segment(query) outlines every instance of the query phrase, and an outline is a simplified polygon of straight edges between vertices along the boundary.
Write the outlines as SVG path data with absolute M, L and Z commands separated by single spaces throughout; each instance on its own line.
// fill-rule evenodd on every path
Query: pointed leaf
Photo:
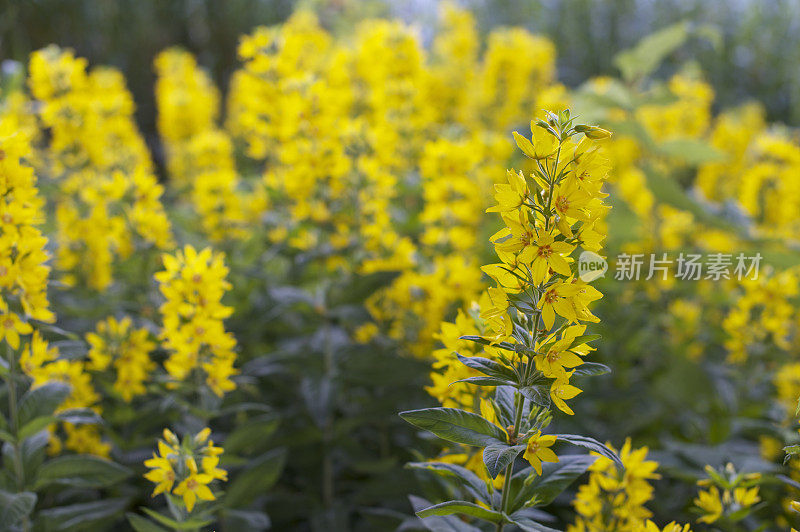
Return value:
M 619 456 L 605 445 L 592 438 L 578 435 L 562 434 L 556 434 L 557 440 L 564 441 L 568 443 L 588 449 L 614 461 L 620 469 L 624 469 L 624 466 Z
M 249 462 L 244 469 L 239 472 L 229 484 L 223 503 L 228 507 L 235 508 L 249 505 L 257 496 L 262 495 L 274 485 L 283 470 L 286 457 L 286 450 L 281 448 L 272 450 Z
M 209 519 L 190 519 L 178 521 L 150 509 L 142 507 L 141 510 L 158 522 L 175 530 L 196 530 L 211 524 L 213 521 Z
M 130 512 L 125 514 L 129 523 L 135 532 L 166 532 L 168 530 L 139 515 Z
M 542 384 L 543 385 L 533 385 L 520 388 L 519 391 L 528 399 L 538 405 L 545 407 L 549 407 L 551 403 L 550 392 L 550 386 Z
M 480 416 L 460 409 L 439 407 L 401 412 L 399 415 L 405 420 L 421 429 L 426 430 L 448 441 L 480 447 L 485 447 L 494 443 L 505 443 L 507 436 L 503 430 Z
M 484 450 L 483 455 L 484 463 L 492 479 L 497 477 L 508 465 L 514 461 L 519 454 L 525 450 L 526 445 L 521 445 L 511 446 L 504 444 L 496 444 L 487 446 Z
M 542 476 L 538 475 L 524 485 L 516 496 L 512 506 L 515 510 L 521 508 L 535 497 L 536 506 L 545 506 L 549 504 L 596 461 L 597 457 L 585 454 L 583 455 L 565 455 L 559 456 L 559 463 L 542 463 Z
M 481 386 L 487 386 L 491 387 L 512 385 L 516 384 L 507 380 L 493 377 L 483 376 L 477 376 L 458 380 L 454 382 L 461 382 Z
M 121 481 L 131 475 L 131 470 L 119 464 L 99 457 L 87 455 L 65 455 L 45 462 L 39 469 L 36 486 L 40 487 L 52 484 L 61 484 L 84 488 L 109 486 Z
M 11 528 L 18 523 L 25 517 L 29 516 L 33 510 L 37 500 L 37 495 L 31 492 L 12 493 L 0 490 L 0 524 Z
M 606 374 L 611 373 L 611 369 L 607 366 L 603 364 L 590 362 L 585 362 L 574 369 L 573 376 L 597 376 Z
M 74 408 L 64 410 L 56 414 L 56 418 L 61 421 L 76 425 L 83 424 L 101 424 L 103 421 L 101 417 L 93 410 L 89 408 Z
M 447 501 L 416 512 L 416 515 L 421 518 L 432 516 L 443 516 L 455 514 L 460 514 L 467 515 L 495 523 L 504 522 L 506 518 L 501 512 L 490 510 L 476 504 L 466 501 Z
M 479 528 L 469 524 L 460 518 L 452 515 L 450 516 L 430 516 L 425 518 L 421 518 L 422 525 L 431 532 L 481 532 Z M 411 495 L 409 499 L 414 510 L 416 512 L 431 506 L 431 503 L 425 499 Z
M 448 463 L 431 461 L 433 462 L 416 462 L 408 463 L 407 467 L 414 469 L 425 470 L 430 470 L 442 476 L 457 479 L 460 485 L 464 487 L 472 496 L 486 503 L 490 503 L 490 496 L 485 482 L 473 472 L 461 466 Z
M 467 357 L 457 354 L 458 360 L 462 362 L 463 364 L 484 374 L 499 379 L 509 381 L 516 383 L 518 379 L 517 373 L 511 368 L 489 359 L 481 357 Z
M 117 514 L 123 512 L 128 503 L 128 499 L 122 498 L 106 499 L 85 503 L 81 503 L 45 509 L 38 512 L 36 523 L 44 529 L 49 530 L 74 530 L 80 528 L 90 527 L 112 518 Z
M 472 335 L 466 335 L 459 337 L 459 339 L 474 342 L 482 345 L 489 346 L 506 350 L 516 352 L 522 347 L 516 344 L 512 344 L 507 342 L 500 342 L 496 344 L 492 344 L 492 342 L 480 336 Z
M 518 517 L 516 518 L 512 516 L 510 519 L 511 523 L 516 525 L 524 532 L 559 532 L 558 530 L 546 526 L 540 523 L 538 523 L 526 517 Z
M 60 382 L 49 382 L 41 386 L 28 390 L 21 398 L 19 404 L 19 426 L 23 427 L 36 418 L 48 416 L 52 416 L 56 410 L 67 397 L 70 392 L 70 386 Z

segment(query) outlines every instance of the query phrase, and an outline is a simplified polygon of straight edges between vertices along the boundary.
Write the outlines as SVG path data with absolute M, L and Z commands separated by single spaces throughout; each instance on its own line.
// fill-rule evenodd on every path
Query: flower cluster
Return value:
M 224 256 L 207 248 L 199 252 L 188 245 L 174 255 L 164 254 L 162 258 L 165 269 L 155 275 L 165 301 L 160 308 L 163 324 L 161 335 L 163 346 L 170 354 L 164 365 L 172 379 L 177 382 L 185 381 L 194 371 L 202 371 L 205 375 L 205 383 L 218 397 L 234 389 L 236 384 L 230 378 L 238 372 L 234 369 L 236 341 L 232 334 L 225 330 L 223 320 L 231 314 L 232 308 L 223 305 L 221 299 L 230 286 L 226 279 L 228 270 L 224 263 Z
M 646 459 L 648 447 L 634 449 L 628 437 L 620 451 L 620 457 L 625 467 L 624 471 L 620 471 L 612 461 L 604 457 L 598 457 L 597 461 L 589 468 L 590 474 L 588 482 L 580 487 L 573 504 L 578 516 L 574 524 L 568 528 L 568 532 L 580 532 L 600 530 L 629 531 L 637 531 L 646 527 L 645 520 L 653 515 L 644 505 L 653 498 L 653 488 L 648 481 L 660 478 L 656 471 L 659 463 Z
M 42 209 L 44 200 L 39 196 L 34 171 L 27 162 L 31 154 L 29 139 L 19 131 L 14 115 L 0 116 L 0 339 L 5 339 L 13 349 L 19 349 L 21 335 L 29 335 L 33 330 L 27 318 L 48 322 L 55 321 L 47 297 L 47 283 L 49 268 L 46 264 L 49 257 L 45 249 L 47 240 L 38 227 L 43 221 Z
M 585 126 L 572 128 L 568 113 L 561 116 L 550 114 L 549 121 L 532 121 L 530 139 L 514 133 L 518 147 L 537 164 L 529 179 L 521 172 L 507 171 L 507 183 L 495 185 L 496 205 L 488 210 L 499 212 L 505 226 L 491 238 L 501 262 L 484 266 L 482 270 L 496 282 L 497 288 L 488 289 L 490 304 L 480 312 L 492 333 L 484 337 L 494 345 L 509 340 L 514 329 L 512 315 L 515 310 L 530 312 L 534 321 L 528 325 L 535 331 L 535 368 L 550 382 L 550 398 L 559 409 L 569 414 L 574 413 L 565 402 L 581 392 L 569 382 L 575 368 L 589 349 L 584 341 L 582 321 L 599 322 L 587 305 L 603 296 L 596 289 L 576 276 L 572 269 L 569 256 L 577 246 L 596 251 L 604 236 L 595 229 L 607 209 L 601 187 L 608 170 L 606 159 L 600 154 L 595 141 L 609 136 L 604 130 Z M 563 325 L 551 333 L 556 319 L 556 314 L 564 319 Z M 585 132 L 577 143 L 572 140 L 572 135 Z
M 60 190 L 56 205 L 56 219 L 58 223 L 58 239 L 57 267 L 66 272 L 64 281 L 73 284 L 82 276 L 90 287 L 102 291 L 112 282 L 114 260 L 131 257 L 137 245 L 165 249 L 172 245 L 171 228 L 161 201 L 163 189 L 153 173 L 149 152 L 133 120 L 134 104 L 121 73 L 109 68 L 98 68 L 87 73 L 85 60 L 51 45 L 31 55 L 29 83 L 33 97 L 39 102 L 41 126 L 50 132 L 49 141 L 42 149 L 47 173 L 57 180 Z
M 169 49 L 159 54 L 154 63 L 158 76 L 155 89 L 158 108 L 158 127 L 165 146 L 170 177 L 179 189 L 189 188 L 195 211 L 207 235 L 216 242 L 228 237 L 240 237 L 245 235 L 246 205 L 254 203 L 255 198 L 245 198 L 235 165 L 232 141 L 227 133 L 216 126 L 221 101 L 218 91 L 204 71 L 200 69 L 192 55 L 179 49 Z
M 751 508 L 760 501 L 758 485 L 761 481 L 761 475 L 757 473 L 738 473 L 732 464 L 728 463 L 722 470 L 718 471 L 707 465 L 705 469 L 709 477 L 698 481 L 698 485 L 704 488 L 700 490 L 694 502 L 702 514 L 698 521 L 705 523 L 733 524 L 747 518 Z
M 156 343 L 150 339 L 148 330 L 144 328 L 135 329 L 129 316 L 117 321 L 113 316 L 97 324 L 96 331 L 87 334 L 86 339 L 90 347 L 88 354 L 89 361 L 88 370 L 102 372 L 112 367 L 116 374 L 112 389 L 128 403 L 134 397 L 146 393 L 145 385 L 156 365 L 149 354 L 156 348 Z
M 158 439 L 158 452 L 143 463 L 151 470 L 143 476 L 156 485 L 152 497 L 161 494 L 173 494 L 180 497 L 187 512 L 192 513 L 198 501 L 215 501 L 216 496 L 209 486 L 216 480 L 227 482 L 227 472 L 218 467 L 223 448 L 215 446 L 210 438 L 211 432 L 208 427 L 192 436 L 187 434 L 182 441 L 169 429 L 163 429 L 163 439 Z

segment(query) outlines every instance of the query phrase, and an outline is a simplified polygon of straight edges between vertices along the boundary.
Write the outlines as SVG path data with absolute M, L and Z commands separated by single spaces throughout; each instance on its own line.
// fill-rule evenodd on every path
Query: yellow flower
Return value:
M 578 187 L 577 182 L 569 180 L 554 188 L 551 208 L 554 209 L 556 216 L 556 225 L 560 232 L 568 238 L 572 236 L 571 225 L 576 220 L 587 222 L 592 221 L 586 211 L 586 210 L 593 198 L 583 190 Z
M 564 257 L 570 254 L 575 247 L 562 241 L 556 241 L 552 234 L 542 234 L 534 240 L 520 252 L 519 257 L 520 262 L 531 265 L 534 284 L 541 284 L 550 277 L 549 270 L 551 269 L 557 273 L 569 277 L 571 273 L 570 267 Z
M 495 193 L 494 195 L 497 205 L 487 209 L 486 212 L 505 212 L 517 210 L 521 207 L 527 198 L 528 192 L 528 186 L 526 180 L 521 171 L 517 173 L 511 170 L 507 170 L 507 184 L 495 184 Z
M 575 308 L 573 300 L 579 293 L 581 289 L 576 284 L 564 281 L 558 281 L 547 288 L 538 303 L 545 326 L 549 329 L 553 326 L 556 313 L 561 316 L 572 322 L 577 322 L 579 318 Z
M 145 478 L 156 484 L 156 486 L 152 494 L 153 497 L 161 493 L 170 492 L 176 479 L 176 475 L 172 465 L 172 461 L 162 456 L 158 456 L 154 454 L 153 458 L 149 459 L 144 462 L 145 466 L 152 469 L 144 475 Z
M 186 459 L 186 466 L 189 470 L 189 475 L 174 489 L 174 493 L 182 498 L 188 512 L 192 512 L 198 498 L 205 501 L 212 501 L 216 498 L 208 486 L 214 479 L 212 475 L 205 473 L 198 473 L 197 464 L 193 458 Z
M 182 444 L 173 432 L 165 428 L 163 432 L 164 440 L 158 440 L 158 452 L 143 463 L 151 470 L 143 476 L 156 485 L 153 496 L 163 493 L 170 493 L 181 496 L 187 511 L 192 512 L 198 499 L 210 502 L 216 498 L 209 486 L 214 480 L 227 481 L 227 472 L 219 467 L 219 456 L 224 450 L 220 447 L 215 447 L 209 439 L 211 431 L 206 427 L 191 438 L 185 438 Z M 196 465 L 200 459 L 201 469 Z
M 523 456 L 531 465 L 538 475 L 542 475 L 542 462 L 558 462 L 559 460 L 555 453 L 549 448 L 556 442 L 556 436 L 550 435 L 542 435 L 541 431 L 536 431 L 529 439 Z
M 0 340 L 5 339 L 11 347 L 15 350 L 19 348 L 20 340 L 20 335 L 27 335 L 32 333 L 33 329 L 30 324 L 21 320 L 15 313 L 12 312 L 0 315 Z
M 513 135 L 518 147 L 530 158 L 539 160 L 549 157 L 555 153 L 559 145 L 559 140 L 546 129 L 537 125 L 536 121 L 531 121 L 530 127 L 532 136 L 530 140 L 521 135 L 515 131 Z
M 489 287 L 486 292 L 491 306 L 484 306 L 479 316 L 485 320 L 487 325 L 495 334 L 491 336 L 483 336 L 495 344 L 505 340 L 510 335 L 513 329 L 513 323 L 508 313 L 509 302 L 505 292 L 497 288 Z
M 585 344 L 581 344 L 570 347 L 576 337 L 580 336 L 585 332 L 586 326 L 582 325 L 573 325 L 565 329 L 562 334 L 561 338 L 548 347 L 546 352 L 537 354 L 535 360 L 537 369 L 543 372 L 545 376 L 553 378 L 563 376 L 566 374 L 565 368 L 574 368 L 584 363 L 581 357 L 587 354 L 592 348 Z M 552 337 L 545 340 L 544 344 L 547 345 L 554 341 Z
M 580 389 L 569 384 L 569 374 L 566 374 L 566 376 L 558 378 L 551 384 L 550 393 L 551 400 L 560 410 L 570 415 L 574 415 L 574 411 L 567 405 L 565 401 L 573 398 L 582 392 Z
M 723 511 L 723 504 L 719 489 L 713 485 L 706 491 L 700 490 L 697 498 L 694 499 L 694 504 L 704 512 L 704 515 L 697 520 L 709 524 L 716 522 L 722 515 Z

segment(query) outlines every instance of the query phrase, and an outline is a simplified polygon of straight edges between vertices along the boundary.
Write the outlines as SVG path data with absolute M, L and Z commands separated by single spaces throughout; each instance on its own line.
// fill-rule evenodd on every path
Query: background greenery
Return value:
M 684 19 L 716 35 L 711 39 L 694 39 L 663 63 L 659 75 L 668 75 L 689 59 L 697 61 L 716 91 L 715 105 L 721 109 L 756 98 L 767 108 L 768 119 L 800 125 L 800 73 L 796 67 L 800 58 L 800 10 L 795 0 L 549 0 L 460 0 L 476 13 L 482 33 L 503 25 L 521 25 L 551 38 L 558 49 L 558 80 L 573 87 L 596 75 L 617 73 L 611 59 L 620 51 L 631 47 L 643 37 Z M 393 15 L 421 26 L 423 35 L 429 36 L 437 8 L 437 1 L 343 0 L 139 0 L 0 0 L 0 58 L 25 62 L 30 52 L 54 42 L 72 48 L 92 64 L 112 64 L 127 73 L 127 79 L 138 106 L 137 118 L 152 148 L 156 148 L 152 60 L 158 52 L 171 45 L 181 45 L 196 55 L 200 64 L 210 70 L 217 85 L 224 90 L 238 63 L 235 51 L 239 37 L 259 25 L 269 25 L 285 20 L 296 5 L 310 5 L 321 13 L 321 20 L 329 29 L 345 31 L 357 19 L 379 15 Z

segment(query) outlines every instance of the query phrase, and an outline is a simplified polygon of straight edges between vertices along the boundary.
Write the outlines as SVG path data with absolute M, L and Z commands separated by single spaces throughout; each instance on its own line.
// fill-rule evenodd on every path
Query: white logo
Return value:
M 608 264 L 605 258 L 591 251 L 583 251 L 579 257 L 578 266 L 578 272 L 580 279 L 586 282 L 590 282 L 600 277 L 604 277 L 608 269 Z

